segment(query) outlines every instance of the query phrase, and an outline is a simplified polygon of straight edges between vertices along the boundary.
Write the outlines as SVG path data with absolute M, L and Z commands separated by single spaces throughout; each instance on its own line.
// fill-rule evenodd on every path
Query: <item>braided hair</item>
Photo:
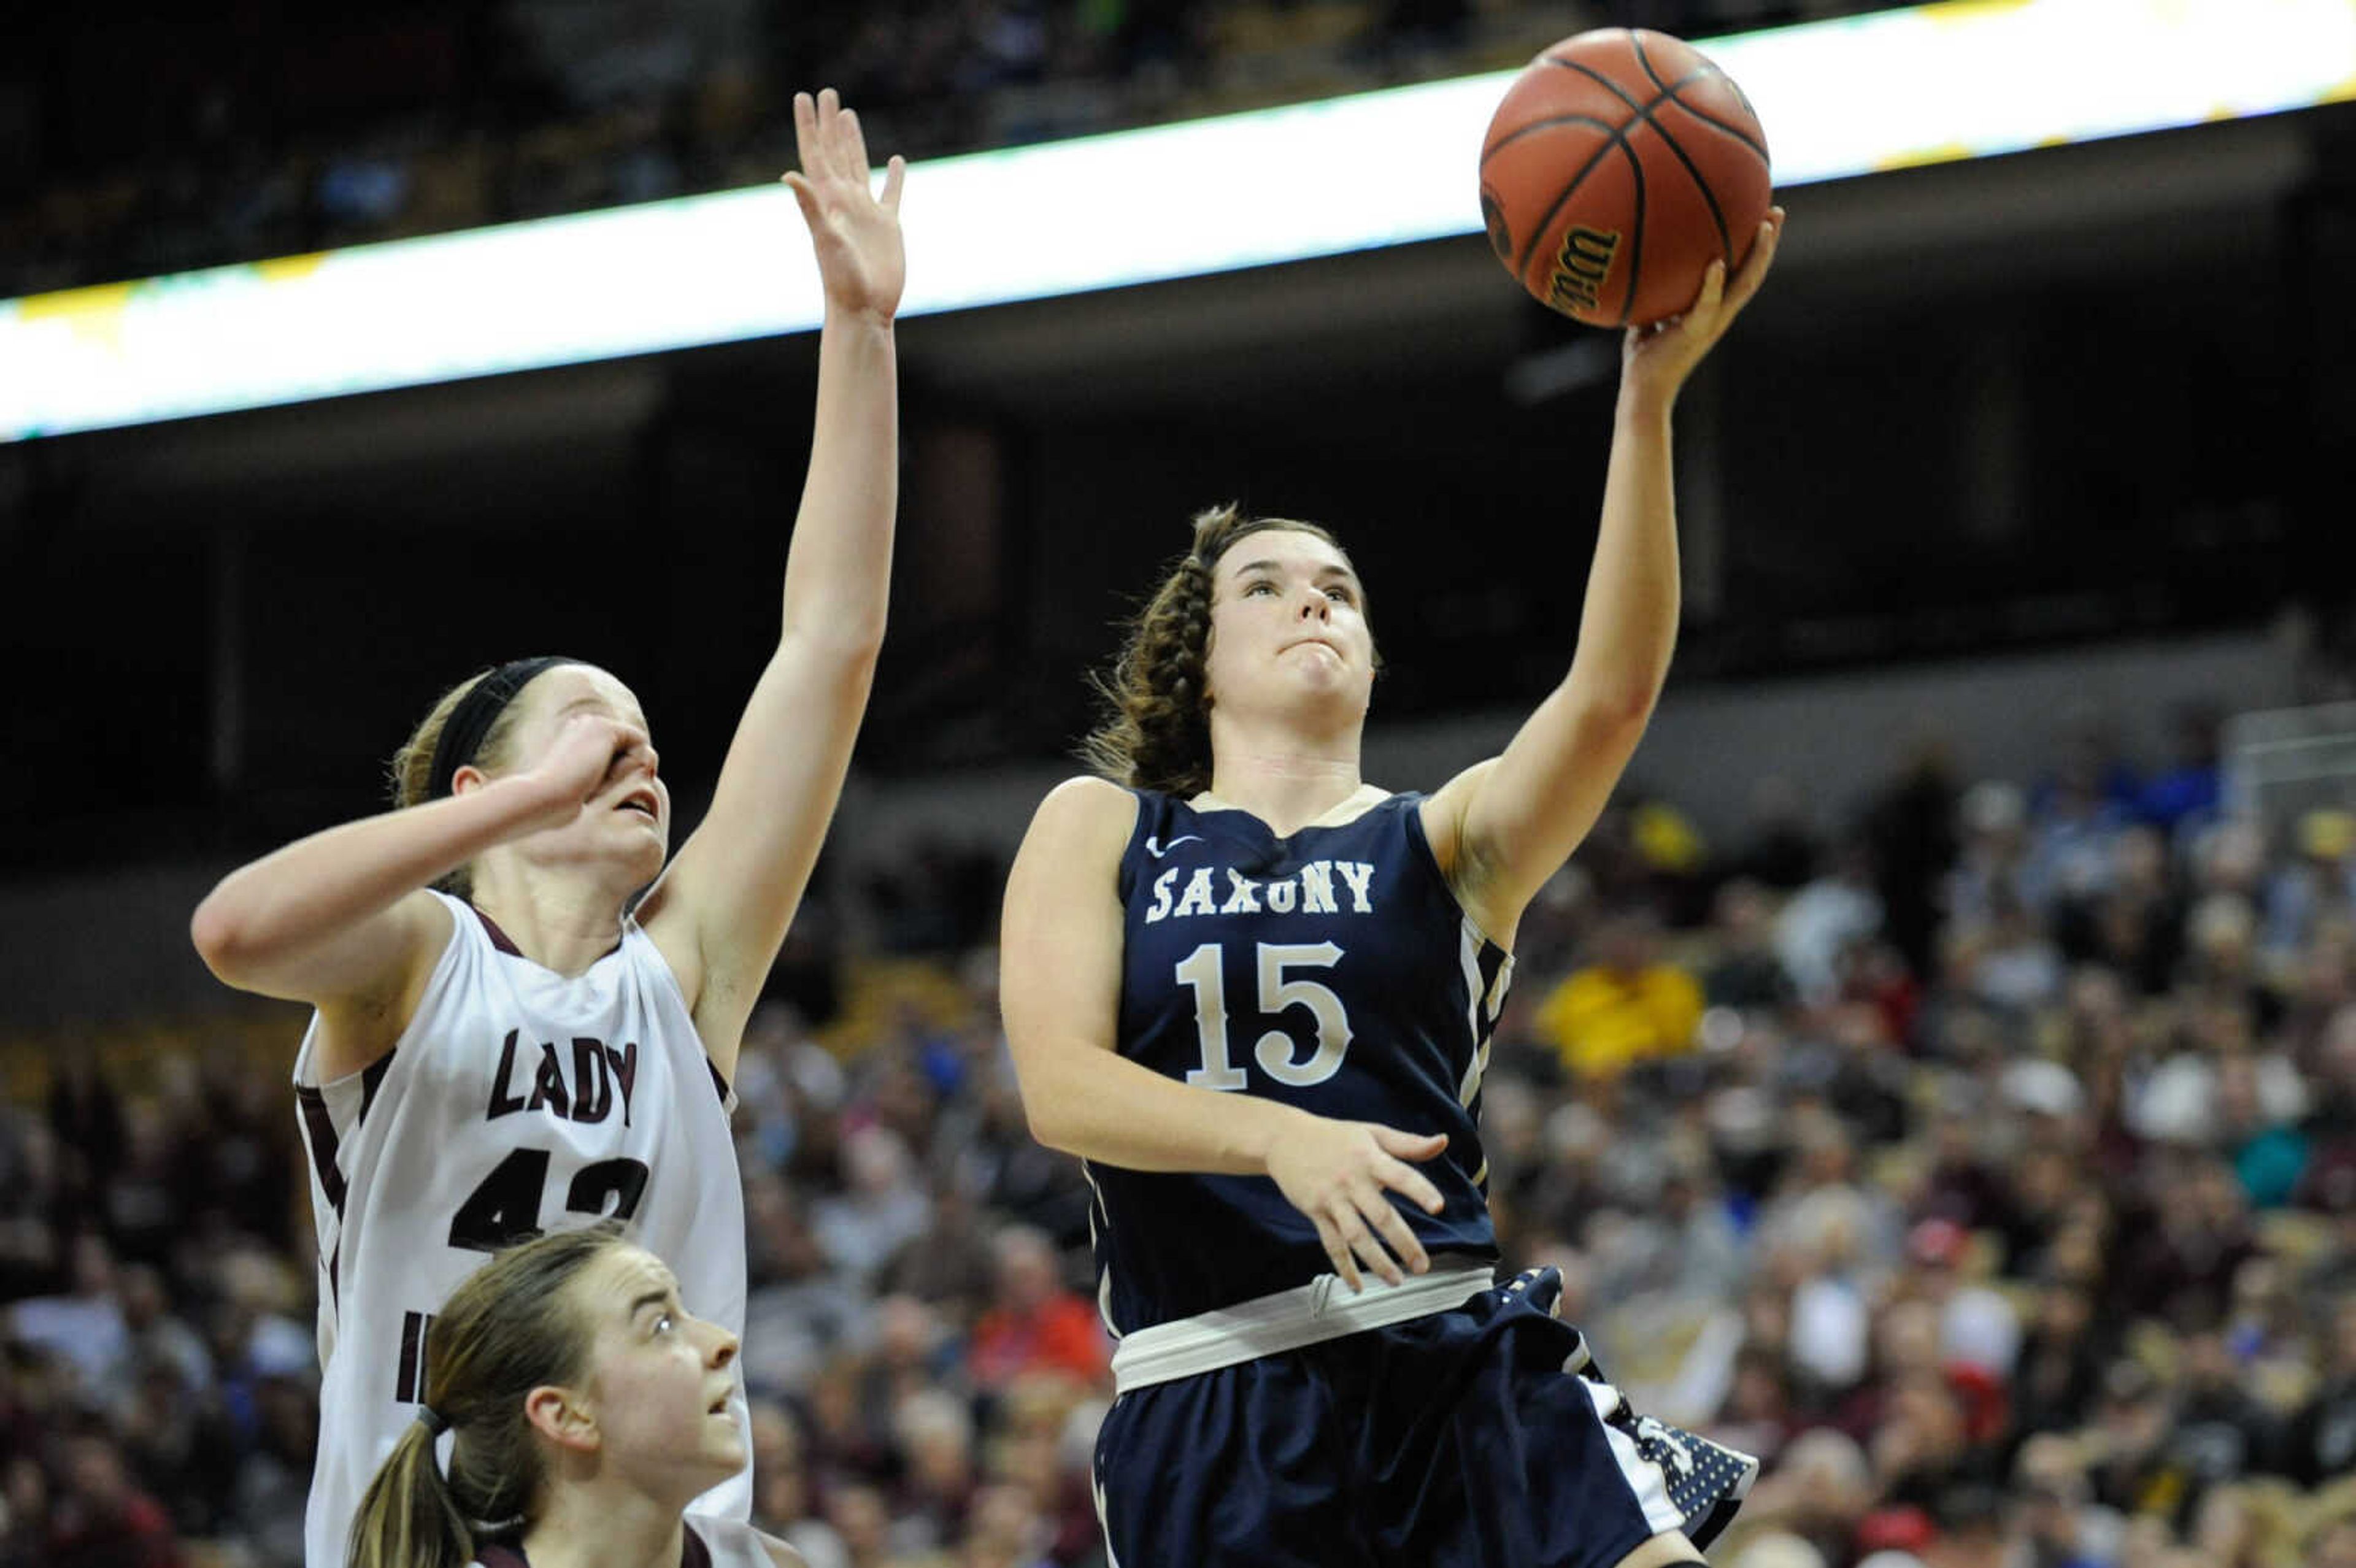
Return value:
M 1123 645 L 1109 671 L 1093 674 L 1090 680 L 1106 711 L 1081 745 L 1080 757 L 1092 771 L 1114 783 L 1184 797 L 1209 788 L 1213 766 L 1208 717 L 1212 703 L 1205 676 L 1215 571 L 1227 549 L 1250 534 L 1271 530 L 1301 531 L 1341 549 L 1332 533 L 1312 523 L 1280 517 L 1248 517 L 1232 501 L 1200 512 L 1193 519 L 1193 546 L 1174 561 L 1141 612 L 1128 624 Z

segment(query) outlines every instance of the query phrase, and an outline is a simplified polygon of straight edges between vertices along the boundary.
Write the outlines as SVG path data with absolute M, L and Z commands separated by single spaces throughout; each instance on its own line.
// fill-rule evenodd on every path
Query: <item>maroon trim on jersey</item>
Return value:
M 486 912 L 470 904 L 496 949 L 506 955 L 520 957 L 526 956 L 517 945 Z
M 519 1545 L 487 1544 L 478 1548 L 476 1560 L 484 1568 L 530 1568 L 529 1561 Z M 712 1558 L 709 1548 L 691 1525 L 682 1520 L 682 1546 L 680 1568 L 712 1568 Z
M 358 1121 L 363 1122 L 377 1093 L 393 1061 L 396 1052 L 390 1050 L 362 1071 L 362 1102 Z
M 533 962 L 485 912 L 470 904 L 496 949 L 505 955 L 524 958 Z M 600 957 L 610 956 L 621 948 L 621 941 L 617 938 L 616 944 Z
M 322 1092 L 314 1086 L 296 1085 L 299 1111 L 309 1135 L 308 1141 L 315 1168 L 327 1199 L 337 1215 L 342 1215 L 346 1195 L 346 1182 L 336 1163 L 339 1142 Z

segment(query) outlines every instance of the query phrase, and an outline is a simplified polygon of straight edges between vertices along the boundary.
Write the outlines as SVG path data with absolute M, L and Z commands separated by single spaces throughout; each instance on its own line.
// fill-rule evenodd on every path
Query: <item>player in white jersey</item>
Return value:
M 341 1562 L 360 1488 L 409 1423 L 430 1369 L 426 1330 L 448 1293 L 500 1244 L 605 1216 L 622 1218 L 732 1331 L 741 1330 L 745 1290 L 740 1181 L 724 1110 L 744 1027 L 804 889 L 837 800 L 883 639 L 896 493 L 897 403 L 894 325 L 905 272 L 897 210 L 905 168 L 895 157 L 875 196 L 859 123 L 830 91 L 795 100 L 801 172 L 786 176 L 810 230 L 826 302 L 810 464 L 785 568 L 780 639 L 744 711 L 703 821 L 669 862 L 669 799 L 637 698 L 611 674 L 582 662 L 535 657 L 501 666 L 445 695 L 396 760 L 396 810 L 305 837 L 227 877 L 196 912 L 191 933 L 209 966 L 230 986 L 315 1005 L 295 1072 L 319 1239 L 322 1421 L 305 1533 L 312 1563 Z M 749 1511 L 749 1478 L 738 1474 L 711 1503 L 740 1518 Z
M 510 1568 L 581 1560 L 587 1551 L 617 1568 L 799 1568 L 800 1555 L 740 1520 L 691 1510 L 691 1499 L 715 1478 L 741 1471 L 747 1456 L 734 1332 L 688 1312 L 673 1272 L 606 1223 L 545 1236 L 502 1253 L 455 1290 L 432 1328 L 426 1395 L 360 1501 L 348 1560 L 352 1568 Z

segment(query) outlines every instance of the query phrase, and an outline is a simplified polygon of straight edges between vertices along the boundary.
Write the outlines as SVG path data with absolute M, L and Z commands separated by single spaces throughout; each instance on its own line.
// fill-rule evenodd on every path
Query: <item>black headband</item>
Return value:
M 433 752 L 424 799 L 432 801 L 452 794 L 456 769 L 475 762 L 481 744 L 499 717 L 529 682 L 553 666 L 582 662 L 559 656 L 541 656 L 508 662 L 481 677 L 459 700 L 441 731 Z

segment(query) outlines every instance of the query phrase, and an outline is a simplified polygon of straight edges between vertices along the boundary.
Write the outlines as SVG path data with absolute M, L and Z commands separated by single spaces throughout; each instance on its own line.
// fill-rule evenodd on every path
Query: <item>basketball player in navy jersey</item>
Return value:
M 1695 1562 L 1748 1488 L 1756 1461 L 1632 1412 L 1552 1309 L 1560 1282 L 1549 1270 L 1498 1285 L 1477 1123 L 1482 1076 L 1522 910 L 1591 827 L 1644 730 L 1671 660 L 1679 602 L 1669 418 L 1680 386 L 1762 283 L 1777 245 L 1780 209 L 1735 277 L 1713 265 L 1692 308 L 1670 324 L 1628 333 L 1599 538 L 1570 670 L 1505 748 L 1426 796 L 1393 795 L 1360 778 L 1360 743 L 1376 663 L 1364 587 L 1333 538 L 1314 526 L 1213 510 L 1135 626 L 1107 689 L 1115 711 L 1088 749 L 1100 775 L 1068 780 L 1042 803 L 1010 874 L 1002 933 L 1004 1017 L 1033 1135 L 1085 1159 L 1096 1193 L 1094 1232 L 1119 1394 L 1098 1436 L 1096 1486 L 1109 1555 L 1119 1568 L 1277 1568 L 1376 1563 L 1419 1568 L 1659 1568 Z
M 801 170 L 787 176 L 810 232 L 825 298 L 810 463 L 784 568 L 778 641 L 748 699 L 701 825 L 669 856 L 669 798 L 637 697 L 610 673 L 577 660 L 535 656 L 500 666 L 447 692 L 395 761 L 397 810 L 316 833 L 230 874 L 195 912 L 192 935 L 209 967 L 230 986 L 315 1006 L 294 1072 L 318 1236 L 322 1426 L 306 1520 L 306 1560 L 341 1563 L 361 1488 L 406 1430 L 429 1380 L 433 1325 L 450 1293 L 498 1249 L 543 1232 L 616 1217 L 728 1333 L 742 1334 L 746 1285 L 741 1189 L 726 1109 L 744 1027 L 804 890 L 840 792 L 883 637 L 896 499 L 897 408 L 894 320 L 904 282 L 897 158 L 875 195 L 860 126 L 831 90 L 794 102 Z M 702 1510 L 742 1520 L 750 1510 L 749 1473 L 741 1467 L 704 1499 Z M 498 595 L 461 572 L 455 584 L 498 615 Z

